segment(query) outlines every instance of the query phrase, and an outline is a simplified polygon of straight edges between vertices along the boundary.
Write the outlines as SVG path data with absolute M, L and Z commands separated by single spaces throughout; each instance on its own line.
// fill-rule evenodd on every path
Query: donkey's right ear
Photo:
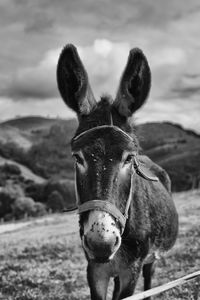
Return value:
M 127 64 L 123 73 L 116 98 L 113 104 L 118 111 L 120 115 L 125 117 L 129 117 L 137 110 L 143 105 L 149 93 L 151 85 L 151 72 L 149 67 L 148 62 L 145 56 L 141 50 L 137 48 L 134 48 L 130 51 L 128 59 Z
M 67 44 L 64 48 L 61 53 L 58 61 L 57 70 L 57 80 L 58 88 L 63 99 L 66 104 L 78 114 L 86 115 L 90 113 L 92 109 L 96 106 L 96 102 L 89 84 L 88 77 L 87 73 L 82 63 L 75 46 L 71 44 Z

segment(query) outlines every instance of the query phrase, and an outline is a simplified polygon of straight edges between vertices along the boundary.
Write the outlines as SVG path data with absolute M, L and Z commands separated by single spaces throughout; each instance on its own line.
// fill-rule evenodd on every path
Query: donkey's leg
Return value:
M 92 264 L 88 264 L 87 272 L 87 276 L 88 282 L 90 288 L 91 298 L 93 300 L 105 300 L 106 298 L 109 280 L 110 278 L 109 271 L 109 267 L 108 269 L 107 264 L 94 264 L 90 263 Z
M 114 288 L 112 300 L 115 300 L 119 299 L 120 291 L 120 281 L 119 277 L 115 277 L 114 280 Z
M 155 269 L 155 262 L 151 262 L 151 263 L 146 264 L 143 266 L 143 270 L 144 284 L 144 290 L 147 291 L 145 290 L 151 289 L 151 285 L 152 277 L 154 273 Z M 150 297 L 144 299 L 149 300 L 150 300 Z
M 135 287 L 135 282 L 132 281 L 129 275 L 127 277 L 127 275 L 122 279 L 121 279 L 118 277 L 117 276 L 114 280 L 115 284 L 114 293 L 113 291 L 113 296 L 112 300 L 117 300 L 122 299 L 124 298 L 132 295 L 134 291 Z
M 115 279 L 115 286 L 112 300 L 117 300 L 125 298 L 132 295 L 135 289 L 136 284 L 140 273 L 141 267 L 141 263 L 136 263 L 125 271 L 121 272 L 121 273 L 118 278 L 117 276 Z

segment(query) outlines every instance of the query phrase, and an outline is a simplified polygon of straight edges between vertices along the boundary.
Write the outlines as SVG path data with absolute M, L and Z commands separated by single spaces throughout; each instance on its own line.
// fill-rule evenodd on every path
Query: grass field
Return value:
M 81 248 L 78 231 L 78 218 L 74 215 L 65 215 L 63 214 L 39 223 L 35 223 L 12 232 L 0 234 L 0 300 L 61 300 L 90 299 L 89 294 L 89 290 L 86 281 L 86 262 Z M 155 276 L 153 280 L 153 286 L 157 286 L 180 277 L 184 275 L 200 269 L 200 191 L 174 194 L 175 201 L 180 215 L 180 228 L 178 240 L 175 247 L 162 259 L 158 263 Z M 200 299 L 200 278 L 177 288 L 153 298 L 162 300 L 177 299 L 195 300 Z M 142 290 L 142 281 L 140 277 L 136 292 Z

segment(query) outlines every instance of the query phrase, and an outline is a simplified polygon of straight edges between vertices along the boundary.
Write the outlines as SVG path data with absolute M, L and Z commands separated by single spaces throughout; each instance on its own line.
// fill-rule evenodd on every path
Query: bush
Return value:
M 14 199 L 9 193 L 4 190 L 6 189 L 2 189 L 2 191 L 0 193 L 0 218 L 4 218 L 7 215 L 12 213 L 12 205 L 14 201 Z
M 39 175 L 48 179 L 53 177 L 56 178 L 67 178 L 72 177 L 74 172 L 73 163 L 69 150 L 67 150 L 70 146 L 66 138 L 66 131 L 64 127 L 58 124 L 56 124 L 51 127 L 49 131 L 43 138 L 39 143 L 33 145 L 28 151 L 26 155 L 26 159 L 28 160 L 28 165 L 32 171 Z
M 44 190 L 45 190 L 46 183 L 40 183 L 42 184 L 31 182 L 29 182 L 25 188 L 25 194 L 26 196 L 31 198 L 34 199 L 35 202 L 42 202 L 40 203 L 46 202 L 45 199 L 45 194 Z
M 46 208 L 46 207 L 43 203 L 37 202 L 35 204 L 35 211 L 34 216 L 39 216 L 37 217 L 45 215 L 47 213 Z
M 4 218 L 6 220 L 10 219 L 14 216 L 12 215 L 13 209 L 13 205 L 16 199 L 22 197 L 24 197 L 24 193 L 22 187 L 18 184 L 13 183 L 13 181 L 12 180 L 8 180 L 5 182 L 5 186 L 0 190 L 0 218 Z
M 5 143 L 0 142 L 0 155 L 6 158 L 11 159 L 12 159 L 18 162 L 23 163 L 25 164 L 26 160 L 26 153 L 23 148 L 21 148 L 13 142 L 9 142 Z
M 16 181 L 20 181 L 21 179 L 21 171 L 19 167 L 17 165 L 13 164 L 7 164 L 7 163 L 5 164 L 0 166 L 0 186 L 5 186 L 7 181 L 7 180 L 12 179 Z
M 59 192 L 55 190 L 55 191 L 52 192 L 49 196 L 47 202 L 47 207 L 51 209 L 52 209 L 53 212 L 58 212 L 63 211 L 63 210 L 65 207 L 65 203 L 63 198 L 60 192 Z
M 1 167 L 3 168 L 1 168 L 3 172 L 8 173 L 14 175 L 19 175 L 21 174 L 21 170 L 20 169 L 17 165 L 13 164 L 10 164 L 6 163 Z
M 58 191 L 61 195 L 63 198 L 64 204 L 64 208 L 70 208 L 74 207 L 75 203 L 76 203 L 74 185 L 74 181 L 65 179 L 67 180 L 51 180 L 47 182 L 44 192 L 45 198 L 47 202 L 48 200 L 48 198 L 51 193 L 55 191 Z
M 24 197 L 24 193 L 23 189 L 21 185 L 17 183 L 15 183 L 11 180 L 7 180 L 6 183 L 6 187 L 5 185 L 4 189 L 14 200 L 20 197 Z
M 0 185 L 1 187 L 6 185 L 7 176 L 6 175 L 3 171 L 2 173 L 2 169 L 0 166 Z
M 35 216 L 36 212 L 36 209 L 34 200 L 30 198 L 26 197 L 20 197 L 16 199 L 13 204 L 12 207 L 13 216 L 17 219 L 20 219 L 26 216 Z

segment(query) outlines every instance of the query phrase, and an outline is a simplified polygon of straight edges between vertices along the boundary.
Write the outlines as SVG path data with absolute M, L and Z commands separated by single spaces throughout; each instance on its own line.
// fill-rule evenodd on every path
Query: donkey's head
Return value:
M 149 93 L 151 78 L 150 71 L 147 60 L 141 50 L 135 48 L 130 51 L 128 61 L 123 74 L 115 100 L 113 101 L 108 97 L 104 97 L 97 103 L 92 92 L 88 79 L 88 76 L 80 59 L 76 49 L 73 45 L 67 45 L 62 52 L 59 59 L 57 71 L 57 75 L 58 87 L 62 97 L 67 105 L 77 113 L 79 124 L 76 134 L 72 141 L 72 152 L 75 160 L 77 204 L 79 208 L 80 218 L 80 230 L 82 242 L 87 258 L 100 262 L 104 262 L 113 258 L 121 243 L 121 236 L 124 229 L 131 199 L 134 186 L 134 177 L 138 174 L 145 177 L 144 172 L 140 169 L 136 159 L 138 148 L 137 139 L 130 124 L 130 117 L 145 101 Z

